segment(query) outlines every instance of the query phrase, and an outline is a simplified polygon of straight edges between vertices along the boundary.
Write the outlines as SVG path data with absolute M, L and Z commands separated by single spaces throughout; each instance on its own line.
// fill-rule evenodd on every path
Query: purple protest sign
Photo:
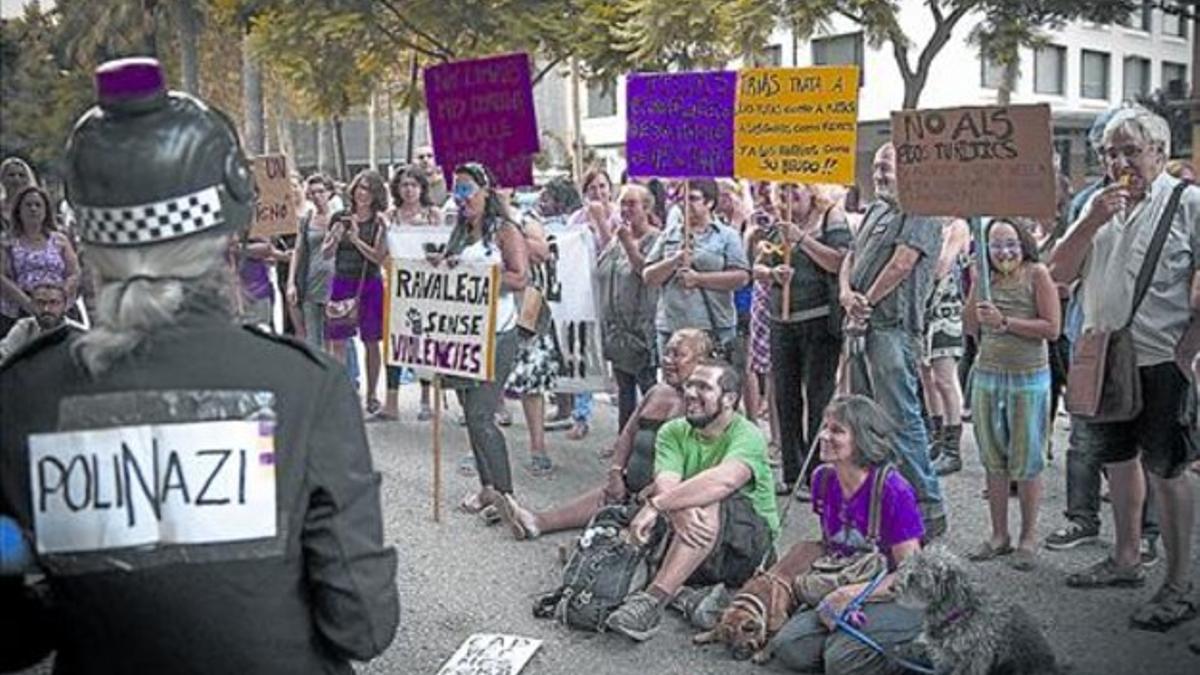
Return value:
M 627 154 L 629 174 L 633 176 L 682 178 L 697 177 L 725 177 L 733 175 L 734 121 L 737 73 L 733 71 L 660 74 L 636 74 L 628 77 L 626 90 L 627 110 Z
M 516 187 L 532 184 L 532 155 L 540 150 L 530 75 L 529 55 L 520 53 L 444 64 L 426 68 L 424 72 L 425 91 L 435 155 L 450 184 L 454 166 L 469 161 L 480 162 L 492 170 L 500 186 Z

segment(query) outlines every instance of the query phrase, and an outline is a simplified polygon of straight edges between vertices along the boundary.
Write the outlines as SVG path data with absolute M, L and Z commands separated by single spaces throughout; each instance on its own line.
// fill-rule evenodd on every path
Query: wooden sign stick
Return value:
M 441 423 L 442 393 L 441 376 L 435 374 L 432 379 L 433 393 L 432 429 L 433 439 L 433 485 L 432 496 L 433 518 L 435 523 L 440 523 L 441 483 Z
M 782 287 L 781 317 L 784 322 L 790 320 L 790 292 L 791 286 L 790 281 Z M 785 231 L 782 238 L 783 252 L 783 264 L 791 266 L 792 244 L 790 239 L 789 232 Z M 785 222 L 790 225 L 792 220 L 792 195 L 789 191 L 785 191 Z
M 684 183 L 683 218 L 683 225 L 684 237 L 683 241 L 684 249 L 691 252 L 692 248 L 692 234 L 690 224 L 689 204 L 690 200 L 690 181 L 685 178 Z
M 988 250 L 984 227 L 980 216 L 972 216 L 969 220 L 971 233 L 976 242 L 976 247 L 978 278 L 977 282 L 980 290 L 979 299 L 990 302 L 992 298 L 990 286 L 989 261 Z

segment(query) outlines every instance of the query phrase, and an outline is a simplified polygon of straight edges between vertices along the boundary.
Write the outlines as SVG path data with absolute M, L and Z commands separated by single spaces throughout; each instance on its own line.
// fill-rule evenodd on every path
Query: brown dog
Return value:
M 739 660 L 750 658 L 758 665 L 770 660 L 769 641 L 782 627 L 800 604 L 791 588 L 795 577 L 809 570 L 813 562 L 825 552 L 820 541 L 804 541 L 796 544 L 770 569 L 753 577 L 738 591 L 714 628 L 693 637 L 693 644 L 724 643 L 728 646 L 733 657 Z

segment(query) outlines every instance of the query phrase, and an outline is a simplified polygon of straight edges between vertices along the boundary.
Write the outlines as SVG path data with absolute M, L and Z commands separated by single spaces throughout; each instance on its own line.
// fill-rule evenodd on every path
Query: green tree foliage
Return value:
M 53 15 L 34 2 L 27 5 L 23 16 L 0 24 L 0 118 L 0 156 L 19 155 L 29 160 L 44 178 L 59 173 L 63 145 L 74 121 L 93 101 L 89 72 L 73 69 L 56 54 L 58 30 Z

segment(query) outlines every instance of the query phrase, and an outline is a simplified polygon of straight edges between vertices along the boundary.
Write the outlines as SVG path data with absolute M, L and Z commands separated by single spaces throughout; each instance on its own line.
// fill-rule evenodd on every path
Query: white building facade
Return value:
M 1044 31 L 1048 43 L 1039 49 L 1021 49 L 1019 78 L 1010 99 L 1012 103 L 1049 103 L 1053 110 L 1055 146 L 1062 158 L 1064 171 L 1078 182 L 1094 170 L 1086 150 L 1086 132 L 1097 113 L 1161 89 L 1184 99 L 1189 91 L 1192 29 L 1187 20 L 1148 6 L 1134 13 L 1124 25 L 1100 25 L 1075 21 L 1056 31 Z M 839 16 L 810 40 L 795 39 L 789 30 L 776 31 L 767 55 L 768 65 L 794 66 L 853 64 L 861 66 L 860 118 L 858 176 L 860 185 L 869 185 L 870 154 L 890 136 L 890 112 L 902 106 L 904 86 L 890 43 L 874 49 L 867 44 L 860 26 Z M 978 48 L 966 40 L 980 17 L 967 15 L 954 30 L 954 34 L 934 60 L 919 102 L 921 109 L 996 103 L 1002 70 L 981 60 Z M 624 81 L 604 89 L 598 82 L 581 86 L 582 128 L 584 139 L 615 177 L 624 167 L 625 116 Z M 909 54 L 913 63 L 933 31 L 933 20 L 923 0 L 901 0 L 900 24 L 913 43 Z

